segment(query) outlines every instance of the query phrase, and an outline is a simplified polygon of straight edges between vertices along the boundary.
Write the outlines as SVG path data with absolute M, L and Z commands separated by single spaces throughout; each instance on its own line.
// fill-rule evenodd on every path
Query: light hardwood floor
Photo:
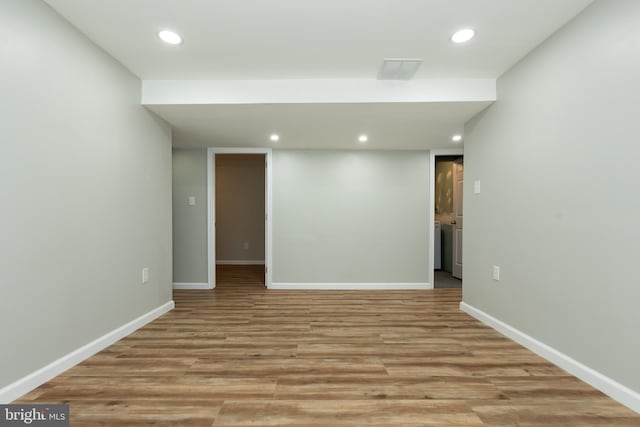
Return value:
M 553 426 L 640 426 L 640 416 L 459 311 L 460 289 L 439 289 L 432 291 L 266 291 L 262 285 L 260 269 L 231 266 L 218 271 L 218 288 L 213 291 L 174 291 L 176 309 L 22 398 L 22 402 L 71 403 L 71 426 L 121 425 L 126 426 L 371 426 Z

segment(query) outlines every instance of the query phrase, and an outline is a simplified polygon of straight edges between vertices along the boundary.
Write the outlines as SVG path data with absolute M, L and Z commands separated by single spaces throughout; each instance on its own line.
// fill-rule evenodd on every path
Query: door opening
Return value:
M 463 218 L 462 214 L 463 178 L 463 156 L 458 154 L 436 155 L 432 164 L 434 169 L 432 190 L 433 194 L 433 265 L 433 283 L 435 288 L 462 288 L 462 240 Z
M 208 158 L 208 185 L 209 193 L 208 226 L 209 287 L 213 288 L 220 284 L 231 286 L 266 286 L 270 285 L 271 243 L 270 199 L 271 177 L 269 166 L 271 151 L 267 149 L 250 149 L 210 148 Z
M 265 200 L 265 154 L 216 154 L 215 159 L 215 212 L 216 224 L 215 233 L 216 276 L 218 284 L 239 285 L 265 285 Z

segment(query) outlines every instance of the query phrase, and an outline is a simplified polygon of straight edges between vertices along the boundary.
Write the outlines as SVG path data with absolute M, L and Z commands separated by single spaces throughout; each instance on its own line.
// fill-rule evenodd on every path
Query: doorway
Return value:
M 214 288 L 218 285 L 232 286 L 241 284 L 266 286 L 270 284 L 271 248 L 271 172 L 269 166 L 271 155 L 271 149 L 253 149 L 209 148 L 208 153 L 208 229 L 209 287 Z
M 250 284 L 265 284 L 265 200 L 265 154 L 216 154 L 215 159 L 215 216 L 216 220 L 215 253 L 217 284 L 235 285 Z
M 432 252 L 431 275 L 434 288 L 462 288 L 462 265 L 463 205 L 464 161 L 461 150 L 441 150 L 440 154 L 432 152 L 432 183 L 431 187 L 432 195 L 432 203 L 429 217 L 433 224 L 432 232 L 433 248 Z

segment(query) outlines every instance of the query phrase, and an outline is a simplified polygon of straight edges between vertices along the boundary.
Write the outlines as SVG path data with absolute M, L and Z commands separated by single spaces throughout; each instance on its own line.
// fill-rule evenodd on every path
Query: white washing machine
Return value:
M 442 268 L 441 263 L 441 225 L 439 221 L 435 221 L 434 224 L 434 270 L 438 270 Z

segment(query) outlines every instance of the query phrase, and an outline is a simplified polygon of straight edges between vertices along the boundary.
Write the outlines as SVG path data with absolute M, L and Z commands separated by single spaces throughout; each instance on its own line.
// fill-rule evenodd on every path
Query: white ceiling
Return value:
M 230 105 L 156 105 L 147 107 L 174 124 L 174 147 L 205 147 L 212 146 L 235 147 L 312 148 L 355 149 L 423 149 L 452 147 L 451 134 L 463 131 L 463 124 L 475 114 L 488 106 L 491 102 L 468 102 L 464 103 L 380 103 L 358 104 L 272 104 Z M 367 144 L 359 144 L 357 140 L 360 133 L 366 133 L 370 138 Z M 277 143 L 269 142 L 269 134 L 277 132 L 281 138 Z
M 384 57 L 408 57 L 425 59 L 415 78 L 496 78 L 580 11 L 593 0 L 45 0 L 91 39 L 143 79 L 278 79 L 301 78 L 375 78 Z M 477 29 L 477 37 L 467 45 L 457 46 L 448 40 L 454 30 L 467 26 Z M 155 34 L 162 28 L 176 29 L 184 38 L 184 44 L 176 47 L 163 44 Z
M 281 87 L 296 87 L 296 80 L 320 93 L 327 87 L 353 87 L 353 91 L 336 89 L 328 98 L 341 100 L 322 103 L 304 99 L 306 92 L 292 91 L 277 101 L 221 102 L 213 98 L 204 103 L 170 102 L 144 103 L 174 127 L 174 145 L 184 147 L 229 146 L 257 147 L 312 148 L 424 149 L 451 146 L 450 135 L 462 131 L 466 121 L 491 103 L 490 97 L 469 100 L 459 96 L 456 87 L 467 87 L 465 80 L 445 82 L 437 79 L 495 79 L 588 5 L 593 0 L 44 0 L 91 39 L 143 80 L 177 80 L 159 86 L 177 88 L 188 95 L 172 98 L 192 98 L 193 80 L 217 81 L 202 86 L 227 89 L 213 93 L 242 93 L 249 99 L 257 86 L 265 93 L 278 93 Z M 416 102 L 407 85 L 384 86 L 384 97 L 394 100 L 363 101 L 363 94 L 354 95 L 358 89 L 372 85 L 363 79 L 375 79 L 383 57 L 423 58 L 424 62 L 412 82 L 421 87 L 445 88 L 437 95 L 451 102 Z M 478 36 L 466 45 L 456 45 L 449 41 L 451 34 L 460 27 L 474 27 Z M 164 28 L 174 29 L 184 37 L 184 45 L 167 46 L 156 37 L 157 31 Z M 357 135 L 363 132 L 369 134 L 370 142 L 363 147 L 356 144 Z M 271 132 L 279 132 L 283 137 L 277 145 L 267 139 Z

